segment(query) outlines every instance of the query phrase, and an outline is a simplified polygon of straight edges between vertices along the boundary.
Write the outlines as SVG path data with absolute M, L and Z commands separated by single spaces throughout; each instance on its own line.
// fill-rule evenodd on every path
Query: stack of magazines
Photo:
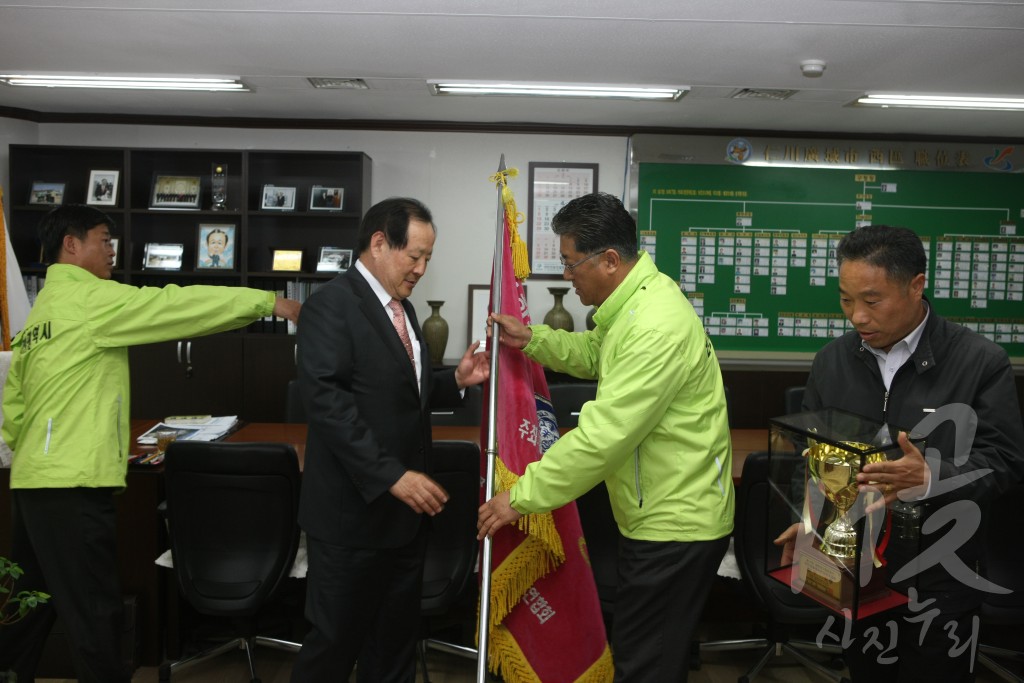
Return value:
M 207 415 L 202 416 L 172 416 L 157 424 L 137 438 L 137 442 L 142 445 L 155 445 L 157 440 L 155 434 L 159 430 L 171 430 L 177 432 L 176 440 L 207 441 L 214 441 L 231 432 L 238 425 L 238 416 L 215 417 Z

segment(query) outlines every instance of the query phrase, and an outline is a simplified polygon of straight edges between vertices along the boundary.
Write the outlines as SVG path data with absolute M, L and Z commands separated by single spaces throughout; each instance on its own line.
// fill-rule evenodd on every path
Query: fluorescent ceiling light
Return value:
M 917 95 L 874 93 L 870 93 L 856 100 L 855 104 L 867 106 L 956 109 L 987 110 L 1000 110 L 1019 111 L 1024 110 L 1024 98 L 996 97 L 979 97 L 932 95 Z
M 599 98 L 666 101 L 675 101 L 689 91 L 689 87 L 679 86 L 627 86 L 523 83 L 492 83 L 472 81 L 454 82 L 432 80 L 428 83 L 434 95 L 517 96 Z
M 248 92 L 249 90 L 240 80 L 224 78 L 158 77 L 121 76 L 34 75 L 27 74 L 0 74 L 0 82 L 13 86 L 120 89 L 169 90 Z

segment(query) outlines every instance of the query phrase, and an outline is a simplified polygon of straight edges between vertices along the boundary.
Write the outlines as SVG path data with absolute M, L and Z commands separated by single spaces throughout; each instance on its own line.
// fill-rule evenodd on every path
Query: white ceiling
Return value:
M 1024 0 L 633 0 L 510 0 L 506 3 L 465 0 L 44 0 L 20 3 L 0 1 L 0 73 L 51 72 L 241 76 L 254 92 L 237 94 L 70 90 L 0 87 L 0 106 L 53 115 L 131 115 L 482 123 L 605 126 L 634 130 L 798 131 L 876 135 L 942 135 L 1024 139 L 1024 113 L 868 109 L 846 106 L 865 91 L 903 91 L 1024 97 Z M 427 78 L 619 84 L 688 85 L 694 90 L 675 103 L 556 101 L 527 98 L 462 98 L 430 96 Z M 367 80 L 370 90 L 314 90 L 306 77 L 357 77 Z M 730 97 L 742 88 L 799 90 L 785 102 Z M 798 64 L 804 59 L 823 59 L 828 65 L 822 78 L 804 78 Z

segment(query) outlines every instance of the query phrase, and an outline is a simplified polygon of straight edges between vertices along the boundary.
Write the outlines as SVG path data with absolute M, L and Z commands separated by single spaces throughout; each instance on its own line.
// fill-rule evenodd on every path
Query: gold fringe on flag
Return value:
M 11 349 L 9 304 L 7 276 L 7 263 L 6 259 L 7 253 L 7 235 L 4 215 L 3 190 L 0 188 L 0 344 L 5 352 Z
M 538 580 L 565 562 L 565 551 L 551 513 L 524 515 L 517 523 L 519 529 L 528 535 L 492 572 L 491 610 L 490 615 L 492 629 L 501 623 L 517 604 L 528 589 Z M 499 456 L 495 461 L 495 478 L 497 491 L 508 491 L 519 478 L 504 465 Z
M 491 631 L 488 655 L 488 668 L 493 673 L 499 674 L 503 680 L 518 683 L 544 683 L 530 665 L 515 639 L 507 628 L 499 626 Z M 610 649 L 606 645 L 601 655 L 588 670 L 572 683 L 606 683 L 614 678 L 614 666 Z
M 513 194 L 507 183 L 508 179 L 518 176 L 518 169 L 510 168 L 490 176 L 490 181 L 501 187 L 501 194 L 505 212 L 505 222 L 509 229 L 511 251 L 514 273 L 517 280 L 525 280 L 530 274 L 527 245 L 520 237 L 517 226 L 525 220 L 524 216 L 518 211 Z

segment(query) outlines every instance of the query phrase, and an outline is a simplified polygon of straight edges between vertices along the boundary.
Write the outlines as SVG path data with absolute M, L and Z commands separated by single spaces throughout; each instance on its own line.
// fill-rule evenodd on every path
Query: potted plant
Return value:
M 0 557 L 0 626 L 12 624 L 24 618 L 32 609 L 41 604 L 45 604 L 51 596 L 39 591 L 24 591 L 14 592 L 14 584 L 23 574 L 23 570 L 15 563 L 4 557 Z M 0 673 L 0 682 L 11 682 L 16 681 L 16 673 L 8 671 Z

